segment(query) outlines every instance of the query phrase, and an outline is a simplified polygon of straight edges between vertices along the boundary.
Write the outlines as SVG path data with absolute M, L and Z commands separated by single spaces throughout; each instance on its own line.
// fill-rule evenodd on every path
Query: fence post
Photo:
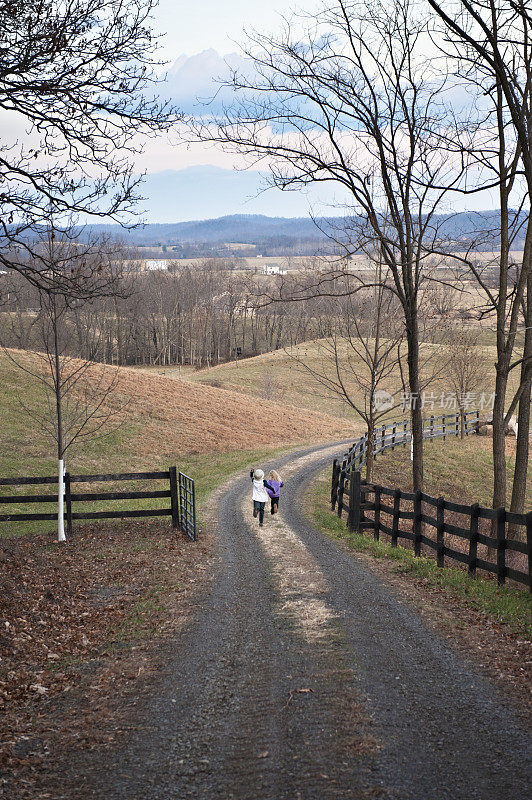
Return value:
M 361 474 L 361 478 L 360 497 L 360 513 L 359 530 L 362 530 L 363 523 L 367 520 L 366 519 L 364 508 L 364 505 L 367 499 L 368 491 L 367 492 L 368 486 L 367 482 L 363 479 Z
M 396 436 L 396 424 L 394 421 L 392 428 L 392 441 L 391 448 L 392 452 L 393 452 L 395 448 Z
M 408 423 L 406 420 L 403 425 L 404 432 L 403 437 L 403 445 L 406 449 L 407 439 L 408 427 Z
M 532 511 L 526 515 L 526 525 L 527 547 L 528 568 L 529 582 L 529 588 L 532 593 Z
M 347 524 L 350 531 L 358 531 L 360 523 L 361 499 L 361 476 L 360 471 L 352 470 L 350 474 L 349 504 L 348 519 Z
M 478 536 L 479 532 L 479 504 L 476 503 L 471 506 L 471 513 L 469 538 L 468 571 L 470 575 L 474 575 L 476 571 L 477 563 Z
M 455 433 L 456 437 L 459 437 L 460 431 L 460 416 L 461 415 L 457 414 L 455 420 L 456 431 Z
M 414 518 L 413 522 L 414 544 L 414 550 L 415 556 L 421 556 L 421 495 L 422 493 L 420 489 L 415 492 L 414 507 Z
M 506 572 L 505 558 L 506 544 L 506 540 L 505 536 L 506 530 L 506 513 L 505 508 L 498 508 L 496 520 L 497 528 L 497 581 L 499 585 L 505 584 Z
M 67 529 L 67 535 L 70 537 L 72 534 L 72 511 L 71 488 L 71 481 L 69 472 L 65 472 L 64 480 L 65 496 L 66 509 Z
M 172 528 L 179 528 L 179 507 L 178 494 L 177 471 L 176 466 L 170 466 L 169 471 L 171 508 L 172 514 Z
M 374 538 L 377 542 L 379 540 L 380 532 L 380 517 L 381 495 L 381 485 L 375 487 L 375 495 L 374 493 L 375 500 L 374 523 Z
M 386 427 L 384 424 L 382 427 L 381 452 L 384 452 L 386 440 Z
M 336 505 L 338 486 L 338 464 L 337 459 L 334 459 L 333 464 L 332 476 L 331 491 L 331 510 L 334 511 Z
M 342 515 L 343 505 L 343 498 L 345 487 L 345 475 L 344 468 L 345 462 L 342 462 L 342 465 L 339 471 L 339 480 L 337 496 L 337 514 L 340 519 Z
M 436 531 L 437 543 L 437 563 L 438 567 L 444 567 L 444 561 L 445 550 L 444 529 L 445 501 L 443 497 L 439 497 L 437 501 L 437 527 Z
M 399 519 L 400 505 L 401 493 L 399 489 L 394 489 L 394 501 L 393 512 L 392 531 L 391 542 L 392 546 L 397 547 L 399 526 Z
M 446 415 L 442 415 L 442 426 L 443 440 L 446 441 Z
M 430 437 L 433 443 L 434 443 L 434 415 L 431 415 L 430 418 Z

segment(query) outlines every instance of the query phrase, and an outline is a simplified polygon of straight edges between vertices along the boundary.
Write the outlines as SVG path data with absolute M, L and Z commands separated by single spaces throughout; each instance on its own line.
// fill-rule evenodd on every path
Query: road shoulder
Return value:
M 323 482 L 328 482 L 327 473 L 314 477 L 306 492 L 305 506 L 308 510 L 308 520 L 324 533 L 335 539 L 342 548 L 384 582 L 397 597 L 418 613 L 426 627 L 437 633 L 451 646 L 472 662 L 483 674 L 496 683 L 500 691 L 511 700 L 528 720 L 532 722 L 532 643 L 523 625 L 511 625 L 498 619 L 496 613 L 487 613 L 468 604 L 467 599 L 426 576 L 421 576 L 412 571 L 412 556 L 409 551 L 383 546 L 373 547 L 372 537 L 368 534 L 361 537 L 348 535 L 345 520 L 338 520 L 327 504 L 326 512 L 333 522 L 324 529 L 318 523 L 322 520 L 326 493 L 323 489 Z M 530 610 L 530 598 L 526 590 L 518 589 L 522 596 L 525 619 Z

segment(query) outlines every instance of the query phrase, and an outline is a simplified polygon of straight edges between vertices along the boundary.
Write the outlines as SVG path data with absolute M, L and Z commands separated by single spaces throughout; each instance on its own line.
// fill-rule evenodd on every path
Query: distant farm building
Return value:
M 145 268 L 150 271 L 163 270 L 168 270 L 168 259 L 146 259 L 145 264 Z
M 287 271 L 286 267 L 285 267 L 278 263 L 274 262 L 270 262 L 263 265 L 262 268 L 262 274 L 267 275 L 285 275 Z

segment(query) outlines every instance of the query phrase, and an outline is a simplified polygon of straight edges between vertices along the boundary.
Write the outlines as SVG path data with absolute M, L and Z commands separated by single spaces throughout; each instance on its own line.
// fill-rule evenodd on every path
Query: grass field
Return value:
M 122 369 L 114 402 L 118 410 L 110 425 L 114 427 L 108 434 L 74 447 L 65 460 L 70 472 L 112 472 L 166 469 L 173 463 L 196 479 L 199 501 L 211 485 L 273 453 L 299 443 L 360 436 L 362 426 L 354 411 L 319 387 L 313 378 L 287 353 L 282 350 L 200 371 L 166 367 L 162 369 Z M 45 397 L 41 386 L 0 355 L 0 424 L 2 428 L 2 448 L 0 454 L 0 475 L 6 477 L 55 474 L 56 465 L 54 445 L 24 411 L 19 399 L 29 406 L 42 406 Z M 445 458 L 431 463 L 432 455 L 442 448 L 438 443 L 425 446 L 427 491 L 438 495 L 451 493 L 460 502 L 463 485 L 469 485 L 474 500 L 489 506 L 490 489 L 490 439 L 474 439 L 481 443 L 473 455 L 468 441 L 463 445 L 450 439 L 444 446 Z M 392 457 L 377 460 L 377 479 L 383 483 L 405 485 L 409 474 L 408 454 L 399 449 Z M 323 360 L 322 341 L 301 344 L 296 353 L 317 368 Z M 436 393 L 446 385 L 442 374 L 430 389 Z M 514 440 L 508 438 L 509 469 L 511 473 Z M 128 501 L 128 508 L 147 507 L 146 501 Z M 36 528 L 33 524 L 18 523 L 17 530 L 21 532 Z M 120 490 L 149 488 L 138 483 L 131 487 L 120 483 Z M 438 345 L 428 345 L 424 347 L 438 359 Z M 83 510 L 101 510 L 101 505 L 84 503 Z M 119 501 L 106 504 L 111 508 L 125 507 Z M 13 532 L 14 526 L 0 523 L 0 531 L 9 527 Z M 100 488 L 111 492 L 114 487 L 100 484 Z M 352 386 L 360 400 L 361 387 Z M 149 501 L 159 508 L 165 501 Z M 391 417 L 400 418 L 398 411 L 391 411 Z M 41 510 L 52 511 L 52 503 Z M 23 508 L 11 505 L 13 512 Z
M 187 373 L 187 378 L 194 382 L 245 393 L 257 398 L 265 405 L 278 402 L 314 411 L 318 410 L 341 419 L 357 421 L 359 417 L 344 401 L 321 386 L 311 374 L 298 362 L 303 361 L 313 370 L 332 374 L 333 367 L 325 352 L 323 339 L 304 343 L 289 350 L 279 350 L 262 355 Z M 426 365 L 424 373 L 436 375 L 424 388 L 428 398 L 431 392 L 436 400 L 433 408 L 428 408 L 426 415 L 450 413 L 449 409 L 439 409 L 437 400 L 443 393 L 452 392 L 453 388 L 446 371 L 446 349 L 439 344 L 423 344 L 420 358 Z M 486 378 L 477 389 L 478 393 L 484 392 L 488 395 L 493 389 L 494 362 L 495 354 L 493 347 L 482 346 L 479 351 L 486 364 Z M 349 390 L 359 404 L 363 404 L 363 393 L 357 374 L 357 362 L 353 361 L 354 373 L 350 381 L 346 381 Z M 397 368 L 380 388 L 393 392 L 397 391 L 400 400 L 401 378 Z M 178 378 L 183 374 L 178 367 L 164 367 L 156 371 L 164 371 L 165 377 Z M 400 419 L 404 414 L 399 406 L 388 413 L 388 418 Z M 518 380 L 514 370 L 511 374 L 512 381 Z M 362 376 L 365 369 L 359 361 Z M 515 386 L 511 382 L 509 394 Z
M 471 436 L 462 440 L 451 436 L 445 441 L 438 439 L 433 442 L 426 442 L 424 446 L 424 492 L 437 497 L 442 496 L 455 502 L 471 504 L 477 502 L 484 507 L 491 507 L 493 471 L 492 444 L 491 437 Z M 374 473 L 374 482 L 382 485 L 401 488 L 407 491 L 412 491 L 412 481 L 409 447 L 389 451 L 376 459 Z M 515 437 L 507 437 L 507 483 L 509 500 L 515 460 Z M 532 463 L 529 463 L 527 490 L 527 508 L 532 509 Z
M 110 401 L 118 409 L 110 424 L 113 429 L 104 436 L 75 445 L 67 455 L 66 466 L 71 473 L 91 473 L 137 471 L 165 469 L 174 464 L 194 478 L 200 503 L 209 490 L 229 475 L 258 462 L 268 455 L 300 443 L 349 437 L 355 429 L 347 421 L 279 404 L 259 405 L 247 395 L 124 368 L 120 373 L 116 393 Z M 0 358 L 0 424 L 2 431 L 2 446 L 0 454 L 0 477 L 55 475 L 56 469 L 55 444 L 31 418 L 20 404 L 21 397 L 26 407 L 42 407 L 46 400 L 42 386 L 12 364 L 4 353 Z M 54 523 L 0 523 L 0 533 L 4 535 L 31 531 L 53 530 Z M 107 501 L 106 509 L 160 507 L 168 501 Z M 149 484 L 107 484 L 97 486 L 101 491 L 151 489 Z M 26 507 L 24 511 L 52 513 L 56 507 L 51 503 Z M 84 502 L 83 511 L 101 510 L 102 504 Z M 23 493 L 19 488 L 3 487 L 2 494 Z M 10 505 L 10 512 L 23 511 L 22 506 Z M 161 490 L 161 482 L 152 486 Z
M 260 271 L 267 265 L 274 264 L 280 266 L 288 271 L 312 268 L 313 265 L 319 265 L 324 269 L 346 264 L 345 259 L 337 255 L 305 256 L 265 256 L 261 255 L 249 256 L 228 255 L 227 257 L 234 264 L 234 268 L 239 271 Z M 219 262 L 221 257 L 189 258 L 174 258 L 171 246 L 164 249 L 162 245 L 145 245 L 152 258 L 174 263 L 181 267 L 193 267 L 200 263 Z M 374 269 L 374 265 L 365 254 L 354 254 L 349 257 L 348 266 L 353 271 L 365 271 Z M 475 256 L 476 262 L 486 264 L 497 263 L 498 254 L 494 252 L 476 252 Z M 438 272 L 447 271 L 456 278 L 456 262 L 450 257 L 440 263 Z M 227 243 L 229 249 L 247 249 L 255 245 L 240 243 Z M 517 259 L 522 259 L 522 251 L 510 251 L 510 257 Z M 470 253 L 463 252 L 455 254 L 460 257 L 471 257 Z M 138 251 L 138 255 L 142 256 L 142 246 Z

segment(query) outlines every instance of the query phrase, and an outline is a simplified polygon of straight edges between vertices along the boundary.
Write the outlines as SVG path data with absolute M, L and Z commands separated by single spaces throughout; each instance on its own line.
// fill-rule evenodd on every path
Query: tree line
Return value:
M 201 261 L 183 266 L 172 262 L 168 271 L 151 271 L 132 269 L 127 259 L 111 258 L 114 275 L 113 290 L 87 300 L 78 299 L 68 304 L 62 315 L 58 333 L 63 352 L 69 356 L 120 366 L 150 365 L 155 366 L 183 365 L 201 368 L 286 347 L 293 347 L 310 339 L 332 336 L 335 309 L 329 299 L 317 297 L 298 303 L 289 301 L 261 306 L 257 302 L 265 283 L 275 283 L 275 277 L 237 274 L 222 261 Z M 47 312 L 43 293 L 15 273 L 0 279 L 3 301 L 0 307 L 0 330 L 3 346 L 41 351 L 43 343 L 42 321 Z

